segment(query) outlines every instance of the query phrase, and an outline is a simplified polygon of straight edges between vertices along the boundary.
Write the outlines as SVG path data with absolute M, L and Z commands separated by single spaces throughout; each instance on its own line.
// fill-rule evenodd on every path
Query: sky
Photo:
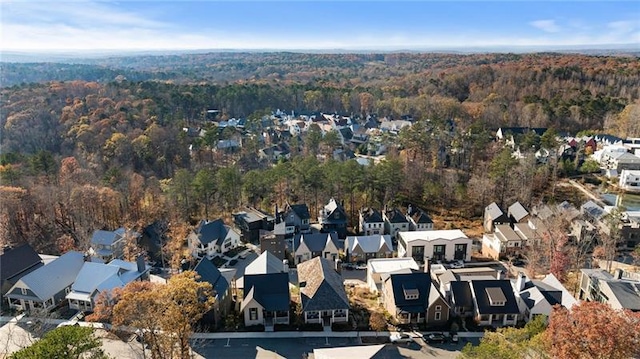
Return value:
M 46 52 L 65 51 L 114 51 L 231 49 L 352 50 L 404 50 L 509 47 L 562 47 L 636 44 L 640 49 L 640 1 L 492 1 L 330 1 L 166 1 L 108 1 L 80 0 L 68 1 L 0 0 L 0 48 L 4 51 Z

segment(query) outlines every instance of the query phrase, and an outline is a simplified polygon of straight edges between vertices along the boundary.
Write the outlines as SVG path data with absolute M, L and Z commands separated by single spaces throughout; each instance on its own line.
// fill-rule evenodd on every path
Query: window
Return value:
M 435 308 L 436 311 L 441 311 L 442 309 L 443 308 L 439 305 L 435 306 Z
M 250 308 L 250 313 L 249 311 L 250 316 L 250 320 L 256 320 L 258 319 L 258 315 L 257 308 Z
M 23 295 L 27 295 L 27 289 L 25 288 L 21 288 L 21 294 Z
M 436 312 L 435 315 L 434 320 L 438 321 L 441 320 L 441 312 Z

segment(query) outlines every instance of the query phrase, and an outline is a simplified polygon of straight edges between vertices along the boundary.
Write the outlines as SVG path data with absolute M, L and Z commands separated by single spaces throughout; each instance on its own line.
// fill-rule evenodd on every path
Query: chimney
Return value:
M 499 280 L 503 278 L 501 278 L 502 276 L 502 270 L 497 270 L 496 273 L 496 279 Z
M 522 272 L 518 272 L 517 278 L 516 281 L 516 288 L 518 291 L 519 292 L 523 291 L 525 286 L 526 280 L 526 278 Z
M 143 273 L 146 269 L 146 265 L 144 260 L 144 256 L 141 254 L 136 258 L 137 270 L 139 273 Z
M 338 258 L 336 258 L 334 262 L 334 267 L 335 271 L 339 274 L 341 274 L 342 268 L 341 264 L 341 260 Z
M 423 271 L 430 274 L 431 271 L 430 266 L 431 266 L 430 261 L 428 257 L 426 257 L 425 260 Z
M 277 202 L 276 202 L 274 210 L 275 224 L 281 223 L 280 222 L 280 220 L 278 212 L 278 207 Z
M 283 262 L 283 272 L 287 273 L 289 270 L 289 266 L 288 261 L 287 259 L 283 259 L 282 264 Z
M 409 204 L 407 210 L 408 215 L 411 216 L 413 215 L 413 209 L 411 204 Z

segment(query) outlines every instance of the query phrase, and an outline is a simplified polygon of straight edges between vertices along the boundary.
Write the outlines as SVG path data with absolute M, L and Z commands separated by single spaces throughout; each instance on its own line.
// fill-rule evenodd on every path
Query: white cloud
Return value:
M 556 24 L 555 20 L 538 20 L 530 22 L 530 25 L 543 31 L 550 33 L 556 33 L 560 31 L 560 27 Z

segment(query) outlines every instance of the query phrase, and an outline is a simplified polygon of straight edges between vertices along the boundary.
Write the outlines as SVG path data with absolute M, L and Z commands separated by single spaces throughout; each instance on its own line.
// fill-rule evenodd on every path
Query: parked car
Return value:
M 517 259 L 512 262 L 513 267 L 514 266 L 519 267 L 524 267 L 526 264 L 526 262 L 520 259 Z
M 342 268 L 346 270 L 353 270 L 355 269 L 355 265 L 351 263 L 342 263 Z
M 443 343 L 446 341 L 446 337 L 444 334 L 440 333 L 432 333 L 425 336 L 425 340 L 428 342 L 433 343 Z
M 390 337 L 391 343 L 398 344 L 404 343 L 408 343 L 413 341 L 413 339 L 409 334 L 405 333 L 401 333 L 397 332 L 399 333 L 394 333 L 390 335 Z
M 454 269 L 463 268 L 465 267 L 464 262 L 462 260 L 458 260 L 456 261 L 455 261 L 450 264 L 450 268 Z
M 355 269 L 360 270 L 366 270 L 367 268 L 367 264 L 363 262 L 360 262 L 356 264 Z

